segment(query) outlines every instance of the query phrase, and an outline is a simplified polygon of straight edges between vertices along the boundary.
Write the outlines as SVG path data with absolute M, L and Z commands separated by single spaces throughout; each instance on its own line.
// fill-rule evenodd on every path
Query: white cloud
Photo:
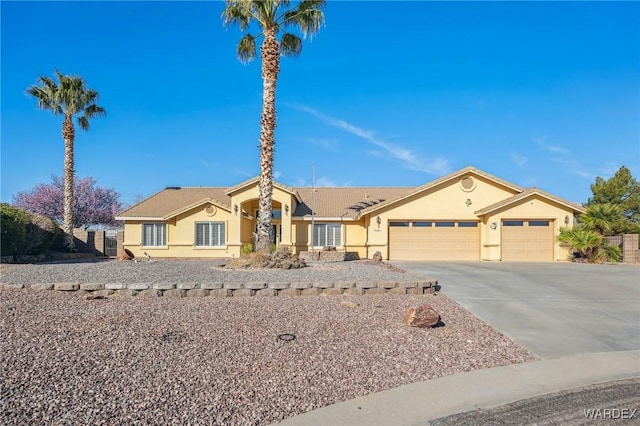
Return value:
M 315 186 L 318 187 L 337 187 L 338 185 L 333 181 L 326 177 L 321 177 L 316 179 Z
M 515 153 L 513 154 L 511 154 L 511 160 L 518 166 L 522 168 L 527 162 L 528 160 L 528 158 L 522 155 Z
M 361 138 L 383 150 L 389 155 L 402 163 L 404 168 L 436 175 L 442 175 L 449 172 L 450 168 L 447 160 L 443 158 L 424 159 L 417 153 L 399 145 L 391 144 L 377 137 L 373 131 L 361 128 L 344 120 L 332 117 L 319 112 L 309 107 L 297 105 L 291 107 L 306 112 L 318 118 L 327 124 Z
M 338 142 L 335 138 L 331 139 L 313 138 L 308 138 L 307 141 L 314 145 L 316 145 L 331 151 L 338 151 Z
M 613 162 L 606 162 L 602 168 L 598 169 L 598 170 L 602 177 L 607 178 L 613 177 L 615 174 L 620 168 L 621 167 L 619 163 Z
M 283 173 L 278 171 L 274 171 L 273 174 L 273 178 L 275 179 L 279 179 L 281 177 Z

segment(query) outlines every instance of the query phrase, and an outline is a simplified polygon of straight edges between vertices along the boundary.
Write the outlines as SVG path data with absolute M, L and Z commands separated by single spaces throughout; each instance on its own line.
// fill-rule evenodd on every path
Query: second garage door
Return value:
M 393 260 L 439 260 L 443 261 L 480 260 L 480 236 L 478 222 L 472 221 L 396 221 L 390 222 L 389 235 L 389 258 Z
M 552 232 L 553 228 L 553 222 L 548 220 L 502 220 L 502 261 L 553 261 L 553 255 L 554 237 Z

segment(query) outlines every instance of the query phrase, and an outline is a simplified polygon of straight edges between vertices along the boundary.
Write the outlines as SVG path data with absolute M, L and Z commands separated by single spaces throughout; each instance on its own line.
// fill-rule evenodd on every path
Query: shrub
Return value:
M 248 243 L 244 245 L 243 245 L 241 249 L 241 253 L 244 255 L 248 255 L 254 251 L 253 246 L 252 244 Z
M 233 259 L 225 264 L 226 268 L 241 269 L 268 268 L 295 269 L 306 267 L 305 262 L 296 255 L 291 253 L 287 248 L 282 248 L 271 254 L 268 254 L 257 252 L 246 254 L 239 258 Z
M 13 207 L 6 203 L 1 203 L 0 206 L 1 252 L 3 256 L 11 255 L 17 262 L 17 257 L 21 254 L 20 252 L 25 245 L 27 236 L 27 227 L 29 223 L 29 215 L 26 211 Z
M 2 230 L 2 245 L 1 250 L 3 255 L 11 255 L 16 262 L 19 256 L 46 254 L 51 248 L 59 232 L 59 227 L 51 218 L 37 213 L 30 213 L 19 208 L 13 207 L 6 203 L 2 203 L 0 207 L 1 213 L 0 226 Z
M 36 255 L 41 254 L 46 254 L 51 248 L 60 230 L 55 221 L 48 217 L 37 213 L 31 213 L 29 223 L 26 229 L 26 238 L 24 250 L 24 254 Z
M 602 251 L 606 257 L 606 261 L 613 262 L 621 262 L 623 259 L 622 252 L 618 246 L 607 244 L 602 244 Z

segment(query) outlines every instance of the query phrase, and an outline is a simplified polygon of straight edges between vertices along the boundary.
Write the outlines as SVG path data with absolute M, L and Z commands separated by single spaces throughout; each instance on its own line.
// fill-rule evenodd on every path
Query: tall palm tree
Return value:
M 29 87 L 26 92 L 37 99 L 37 107 L 46 110 L 51 110 L 54 115 L 63 115 L 62 134 L 65 148 L 64 161 L 64 201 L 63 230 L 65 234 L 65 247 L 70 251 L 75 250 L 73 235 L 74 179 L 74 152 L 75 130 L 73 120 L 75 116 L 79 127 L 85 131 L 89 130 L 89 119 L 106 115 L 105 109 L 97 105 L 99 95 L 97 91 L 87 88 L 84 81 L 81 77 L 64 75 L 56 70 L 57 83 L 49 77 L 40 76 L 38 80 L 40 84 Z
M 323 9 L 325 5 L 325 0 L 304 0 L 289 8 L 290 0 L 227 0 L 225 9 L 222 15 L 224 25 L 237 24 L 241 31 L 246 31 L 253 23 L 259 31 L 255 36 L 250 33 L 244 34 L 237 47 L 238 58 L 244 63 L 251 61 L 256 56 L 256 40 L 262 35 L 261 53 L 263 88 L 263 103 L 261 116 L 260 151 L 259 211 L 255 251 L 268 252 L 271 244 L 272 227 L 273 160 L 275 141 L 276 113 L 275 99 L 276 95 L 276 85 L 279 71 L 280 55 L 298 57 L 302 49 L 302 41 L 300 37 L 285 30 L 290 27 L 299 29 L 303 37 L 313 36 L 324 23 Z

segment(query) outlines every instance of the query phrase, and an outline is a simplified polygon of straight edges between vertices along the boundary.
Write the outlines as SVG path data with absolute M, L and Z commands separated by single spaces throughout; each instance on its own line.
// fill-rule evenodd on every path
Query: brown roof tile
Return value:
M 117 217 L 136 218 L 156 218 L 160 219 L 170 217 L 173 213 L 181 211 L 186 207 L 211 199 L 215 203 L 228 209 L 230 202 L 230 197 L 225 194 L 227 188 L 215 187 L 186 187 L 184 188 L 176 187 L 174 188 L 167 188 L 157 193 L 137 204 L 119 213 Z
M 300 196 L 302 203 L 297 206 L 293 216 L 310 216 L 312 205 L 315 209 L 315 216 L 322 217 L 335 217 L 356 218 L 362 210 L 371 206 L 399 197 L 412 189 L 407 187 L 320 187 L 315 189 L 314 200 L 312 200 L 312 188 L 304 187 L 306 188 L 295 188 Z

